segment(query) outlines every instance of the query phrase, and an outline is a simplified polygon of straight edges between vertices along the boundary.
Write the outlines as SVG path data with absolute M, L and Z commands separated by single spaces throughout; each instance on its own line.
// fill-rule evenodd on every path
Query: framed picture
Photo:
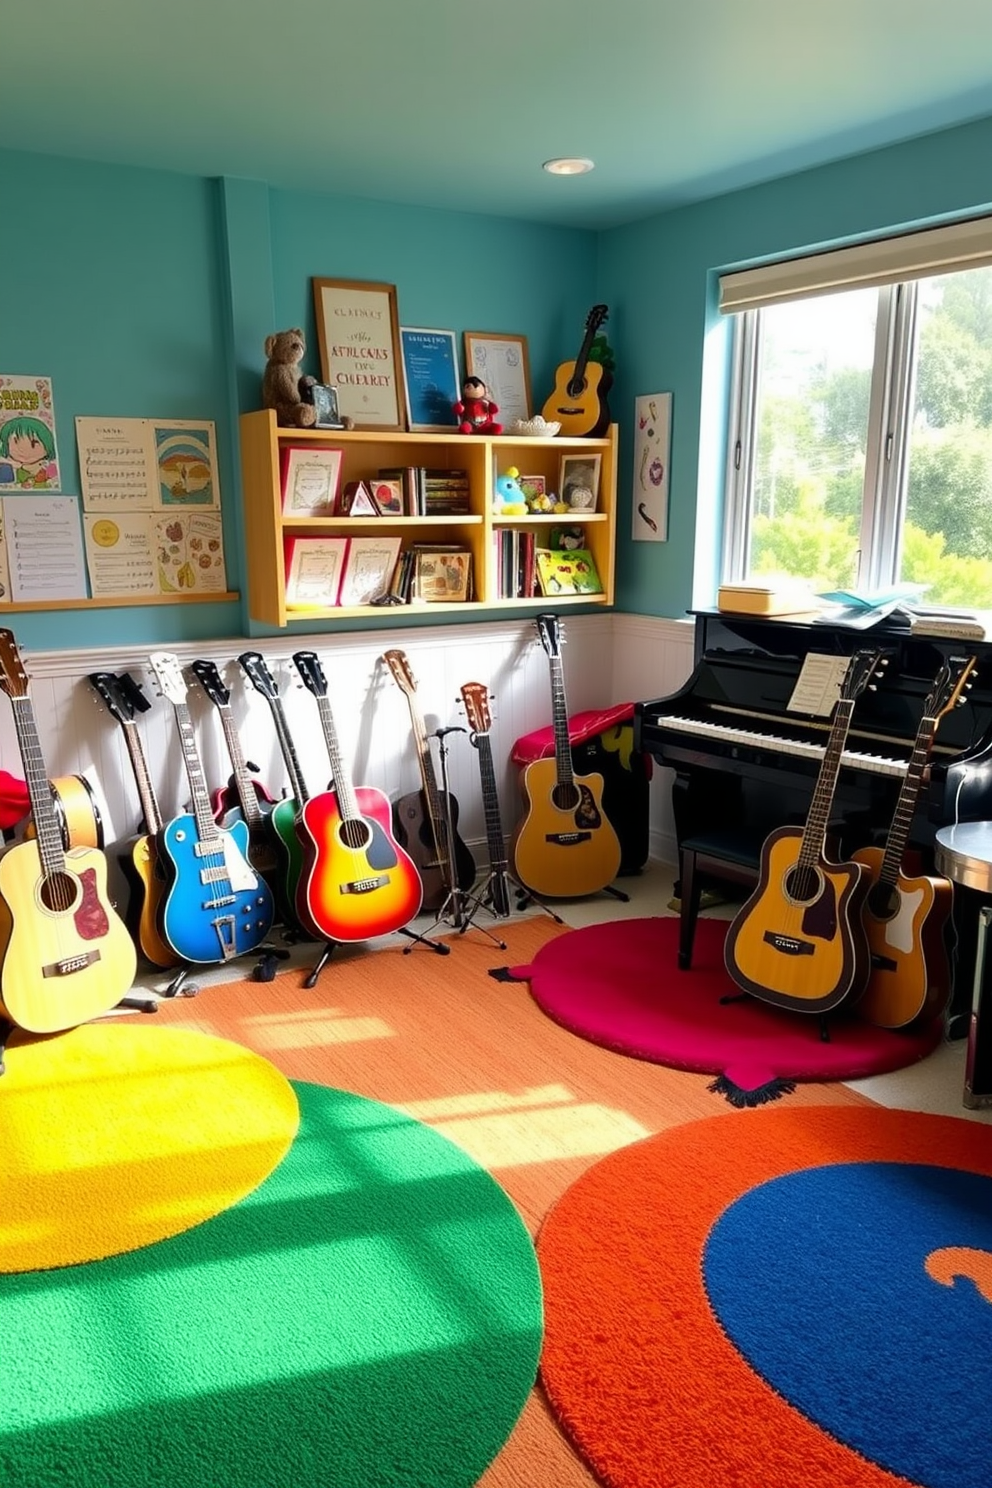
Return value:
M 602 457 L 600 453 L 564 454 L 560 457 L 559 474 L 559 498 L 571 511 L 592 514 L 597 508 L 601 463 Z
M 316 278 L 312 280 L 323 383 L 336 388 L 339 417 L 350 416 L 356 429 L 405 429 L 405 394 L 395 285 L 361 281 Z
M 335 516 L 354 517 L 379 515 L 379 509 L 373 499 L 369 484 L 363 480 L 354 480 L 346 483 L 338 497 L 334 513 Z
M 390 515 L 401 516 L 405 514 L 404 482 L 400 477 L 372 477 L 368 482 L 373 501 L 380 515 Z
M 410 431 L 445 431 L 458 426 L 458 418 L 452 406 L 459 399 L 461 386 L 455 333 L 451 331 L 401 327 L 400 333 L 402 349 L 407 420 Z
M 285 516 L 321 517 L 333 515 L 337 497 L 344 454 L 344 449 L 289 445 L 281 448 L 282 511 Z
M 449 550 L 418 550 L 415 554 L 415 566 L 413 584 L 413 598 L 430 603 L 466 601 L 471 591 L 472 557 L 468 550 L 454 548 Z
M 635 397 L 632 523 L 632 538 L 636 541 L 666 542 L 668 535 L 669 476 L 672 408 L 672 394 L 668 392 Z
M 498 419 L 507 430 L 516 419 L 529 419 L 531 407 L 531 389 L 527 340 L 524 336 L 464 331 L 466 376 L 479 377 L 486 384 L 489 396 L 499 407 Z
M 401 545 L 399 536 L 351 537 L 349 543 L 338 601 L 341 607 L 368 605 L 388 594 Z
M 337 605 L 344 562 L 349 542 L 347 537 L 328 537 L 324 538 L 296 537 L 288 540 L 285 547 L 286 569 L 286 603 L 289 608 L 327 608 Z
M 316 414 L 316 427 L 344 428 L 344 424 L 339 412 L 337 392 L 337 387 L 315 384 L 310 390 L 310 400 L 313 404 Z
M 528 511 L 539 513 L 548 512 L 553 509 L 554 499 L 547 489 L 546 477 L 542 474 L 521 474 L 518 478 L 518 482 L 523 492 L 525 501 Z

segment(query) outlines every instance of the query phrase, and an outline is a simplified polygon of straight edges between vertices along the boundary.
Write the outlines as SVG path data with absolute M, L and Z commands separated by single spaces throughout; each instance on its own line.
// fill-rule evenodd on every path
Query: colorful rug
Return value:
M 554 1410 L 581 1453 L 610 1488 L 712 1488 L 715 1483 L 766 1488 L 987 1488 L 992 1455 L 992 1128 L 969 1121 L 888 1110 L 812 1107 L 729 1114 L 671 1129 L 614 1153 L 587 1170 L 551 1211 L 538 1237 L 538 1254 L 545 1288 L 546 1338 L 540 1374 Z
M 393 1108 L 340 1091 L 299 1084 L 300 1130 L 285 1159 L 254 1192 L 226 1212 L 162 1243 L 86 1266 L 0 1277 L 0 1482 L 8 1488 L 169 1488 L 181 1483 L 220 1488 L 470 1488 L 514 1427 L 535 1378 L 542 1326 L 540 1283 L 532 1244 L 515 1208 L 493 1179 L 454 1144 Z
M 829 1041 L 821 1040 L 819 1018 L 770 1006 L 753 998 L 724 1002 L 739 991 L 725 971 L 722 953 L 727 924 L 718 920 L 698 921 L 692 968 L 677 969 L 678 920 L 660 917 L 607 922 L 572 931 L 541 948 L 528 967 L 512 969 L 512 974 L 530 981 L 532 996 L 545 1013 L 571 1031 L 607 1048 L 680 1069 L 717 1075 L 713 1088 L 736 1105 L 757 1105 L 789 1092 L 797 1080 L 852 1080 L 905 1067 L 929 1054 L 943 1037 L 940 1018 L 918 1033 L 878 1029 L 851 1014 L 838 1013 L 829 1019 Z
M 265 1179 L 286 1153 L 298 1127 L 298 1103 L 288 1080 L 266 1059 L 234 1043 L 205 1034 L 116 1019 L 79 1027 L 57 1036 L 35 1037 L 18 1032 L 11 1037 L 0 1087 L 0 1272 L 17 1272 L 89 1261 L 145 1246 L 195 1226 L 243 1198 Z

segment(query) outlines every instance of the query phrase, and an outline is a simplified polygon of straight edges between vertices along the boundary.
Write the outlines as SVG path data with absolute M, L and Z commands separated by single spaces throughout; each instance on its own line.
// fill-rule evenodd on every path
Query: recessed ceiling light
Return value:
M 551 174 L 568 176 L 588 173 L 594 169 L 594 161 L 587 158 L 554 158 L 543 163 L 543 169 Z

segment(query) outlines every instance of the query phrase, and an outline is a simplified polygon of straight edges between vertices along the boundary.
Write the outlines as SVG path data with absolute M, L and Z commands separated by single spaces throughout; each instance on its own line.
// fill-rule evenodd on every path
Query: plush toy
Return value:
M 494 511 L 503 515 L 523 515 L 527 510 L 525 493 L 519 482 L 519 470 L 515 467 L 509 467 L 505 473 L 497 477 L 494 504 Z
M 459 431 L 465 434 L 476 434 L 489 433 L 497 435 L 502 432 L 503 425 L 495 420 L 493 416 L 499 411 L 497 404 L 489 398 L 487 386 L 480 378 L 472 376 L 465 379 L 462 385 L 462 398 L 454 403 L 453 409 L 459 420 Z
M 316 423 L 316 411 L 313 403 L 304 401 L 303 392 L 315 384 L 316 378 L 301 373 L 301 362 L 307 348 L 302 329 L 292 328 L 267 337 L 264 346 L 267 362 L 263 376 L 262 388 L 263 406 L 275 410 L 279 425 L 298 427 L 310 427 Z

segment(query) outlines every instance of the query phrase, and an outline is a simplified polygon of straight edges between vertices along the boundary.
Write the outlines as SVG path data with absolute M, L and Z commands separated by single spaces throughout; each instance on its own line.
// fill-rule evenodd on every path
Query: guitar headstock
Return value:
M 212 702 L 218 707 L 225 707 L 230 702 L 230 690 L 224 685 L 218 668 L 213 662 L 199 659 L 192 662 L 190 669 L 196 677 Z
M 535 619 L 535 624 L 539 638 L 549 658 L 554 659 L 560 659 L 561 647 L 563 640 L 558 616 L 552 613 L 538 615 Z
M 855 652 L 852 656 L 840 690 L 840 700 L 853 702 L 867 689 L 874 689 L 876 684 L 873 679 L 888 666 L 889 656 L 882 651 L 864 648 Z
M 121 689 L 117 675 L 111 672 L 96 672 L 89 674 L 88 679 L 91 685 L 98 694 L 115 720 L 124 727 L 134 721 L 134 707 L 130 699 Z
M 174 653 L 162 652 L 152 652 L 148 658 L 148 662 L 163 695 L 176 706 L 185 704 L 187 700 L 187 686 L 177 657 Z
M 278 700 L 279 692 L 277 685 L 261 653 L 253 650 L 239 655 L 238 661 L 249 680 L 258 692 L 270 702 Z
M 143 713 L 148 711 L 151 705 L 144 693 L 142 686 L 129 672 L 118 673 L 116 678 L 117 690 L 122 699 L 128 704 L 134 713 Z
M 936 722 L 946 714 L 965 702 L 973 681 L 973 676 L 977 663 L 977 656 L 965 658 L 959 657 L 945 660 L 936 676 L 930 693 L 924 705 L 924 716 L 931 718 Z
M 599 304 L 594 306 L 587 317 L 586 324 L 586 332 L 594 335 L 602 325 L 607 321 L 609 312 L 607 304 Z
M 470 729 L 477 735 L 484 735 L 489 733 L 491 726 L 488 688 L 482 683 L 467 683 L 462 686 L 460 691 Z
M 0 689 L 12 698 L 22 698 L 28 695 L 28 677 L 24 670 L 13 633 L 7 629 L 0 629 Z
M 416 683 L 408 659 L 402 650 L 392 649 L 383 653 L 383 659 L 387 664 L 394 680 L 403 692 L 409 697 L 414 695 L 416 691 Z
M 318 698 L 327 696 L 327 685 L 321 664 L 317 655 L 314 651 L 301 651 L 293 654 L 292 660 L 304 684 L 310 692 Z

